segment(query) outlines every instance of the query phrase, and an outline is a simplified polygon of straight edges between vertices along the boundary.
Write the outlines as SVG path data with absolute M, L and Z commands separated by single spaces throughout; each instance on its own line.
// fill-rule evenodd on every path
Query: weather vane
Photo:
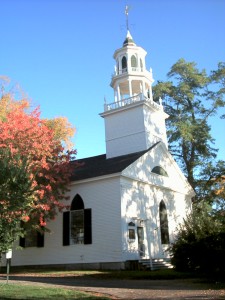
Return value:
M 125 9 L 126 21 L 126 25 L 128 31 L 129 29 L 129 24 L 128 19 L 128 15 L 130 8 L 130 6 L 126 5 Z

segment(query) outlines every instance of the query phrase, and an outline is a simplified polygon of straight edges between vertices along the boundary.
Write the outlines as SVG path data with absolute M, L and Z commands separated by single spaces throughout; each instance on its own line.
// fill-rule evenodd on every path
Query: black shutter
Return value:
M 63 246 L 71 245 L 70 244 L 70 211 L 68 211 L 63 213 Z
M 84 244 L 92 244 L 92 213 L 91 209 L 84 209 Z
M 37 247 L 44 247 L 44 233 L 37 232 Z
M 25 246 L 25 238 L 24 237 L 20 237 L 19 242 L 19 246 L 24 248 Z
M 20 237 L 19 242 L 19 246 L 25 248 L 25 237 Z M 20 223 L 20 228 L 24 228 L 24 223 L 22 220 Z

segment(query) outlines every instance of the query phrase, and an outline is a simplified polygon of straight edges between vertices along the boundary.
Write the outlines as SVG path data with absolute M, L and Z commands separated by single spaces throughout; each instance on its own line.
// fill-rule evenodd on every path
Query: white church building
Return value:
M 155 259 L 165 259 L 170 256 L 166 250 L 170 243 L 174 241 L 177 226 L 191 209 L 191 200 L 194 195 L 193 190 L 168 150 L 165 120 L 169 117 L 164 111 L 161 99 L 156 103 L 153 98 L 152 91 L 153 78 L 152 70 L 148 71 L 145 62 L 146 51 L 141 47 L 136 45 L 128 29 L 125 40 L 120 48 L 115 51 L 114 58 L 116 63 L 114 75 L 111 80 L 111 86 L 114 91 L 114 102 L 104 105 L 104 111 L 99 115 L 104 119 L 105 127 L 106 154 L 77 160 L 80 166 L 75 168 L 70 187 L 70 210 L 58 215 L 54 221 L 49 222 L 48 227 L 52 232 L 42 235 L 38 234 L 20 239 L 19 243 L 22 249 L 13 251 L 11 266 L 58 266 L 70 268 L 121 269 L 128 268 L 143 259 L 147 260 L 152 264 Z

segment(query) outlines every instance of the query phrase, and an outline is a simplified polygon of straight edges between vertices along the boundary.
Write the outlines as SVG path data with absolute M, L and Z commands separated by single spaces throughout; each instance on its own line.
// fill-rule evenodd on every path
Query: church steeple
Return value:
M 161 100 L 159 104 L 153 101 L 152 90 L 152 85 L 154 81 L 151 68 L 148 72 L 146 68 L 145 58 L 147 53 L 142 47 L 136 45 L 132 37 L 128 28 L 128 19 L 127 21 L 127 34 L 122 47 L 116 50 L 113 56 L 116 62 L 114 73 L 110 84 L 114 91 L 114 102 L 109 104 L 105 104 L 104 112 L 100 114 L 105 120 L 106 150 L 107 158 L 113 157 L 148 149 L 151 146 L 158 141 L 163 141 L 167 147 L 167 138 L 166 133 L 165 120 L 168 116 L 163 110 Z

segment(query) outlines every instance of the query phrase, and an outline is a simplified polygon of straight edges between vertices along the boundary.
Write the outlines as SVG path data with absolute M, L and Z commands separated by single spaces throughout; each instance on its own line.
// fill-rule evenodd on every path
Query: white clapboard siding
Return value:
M 48 225 L 51 230 L 51 233 L 45 233 L 45 244 L 43 248 L 32 247 L 21 250 L 13 251 L 12 265 L 32 265 L 55 264 L 91 263 L 100 262 L 120 262 L 122 253 L 121 236 L 121 211 L 120 198 L 119 178 L 105 179 L 98 181 L 74 184 L 71 189 L 71 200 L 77 193 L 81 196 L 84 202 L 85 208 L 92 208 L 92 244 L 88 245 L 78 245 L 62 246 L 62 214 L 58 215 L 55 221 L 49 223 Z

